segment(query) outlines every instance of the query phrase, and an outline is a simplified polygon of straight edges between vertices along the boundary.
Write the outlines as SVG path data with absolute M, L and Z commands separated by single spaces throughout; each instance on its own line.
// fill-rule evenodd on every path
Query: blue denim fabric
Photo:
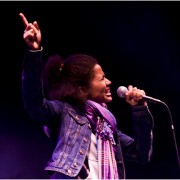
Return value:
M 50 101 L 44 98 L 43 95 L 41 79 L 42 61 L 42 51 L 33 52 L 27 51 L 24 61 L 22 77 L 22 89 L 24 105 L 32 118 L 35 119 L 48 127 L 50 131 L 50 139 L 54 148 L 51 158 L 44 170 L 56 171 L 72 177 L 76 177 L 83 166 L 86 155 L 89 147 L 91 134 L 92 132 L 91 125 L 86 117 L 74 107 L 67 103 L 56 100 Z M 117 162 L 119 177 L 121 178 L 125 178 L 125 174 L 124 159 L 137 162 L 144 163 L 148 162 L 150 159 L 152 151 L 152 137 L 153 119 L 147 107 L 132 107 L 132 117 L 134 129 L 134 138 L 129 137 L 118 130 L 115 138 L 117 143 L 115 154 Z

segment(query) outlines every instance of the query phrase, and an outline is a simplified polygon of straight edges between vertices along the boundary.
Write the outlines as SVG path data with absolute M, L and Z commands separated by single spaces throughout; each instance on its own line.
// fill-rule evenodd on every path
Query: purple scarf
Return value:
M 115 143 L 113 135 L 116 131 L 116 120 L 112 113 L 106 108 L 99 104 L 93 101 L 89 100 L 88 99 L 86 106 L 86 114 L 91 123 L 96 134 L 97 142 L 98 162 L 98 179 L 118 179 L 118 175 L 117 168 L 114 151 L 113 146 Z

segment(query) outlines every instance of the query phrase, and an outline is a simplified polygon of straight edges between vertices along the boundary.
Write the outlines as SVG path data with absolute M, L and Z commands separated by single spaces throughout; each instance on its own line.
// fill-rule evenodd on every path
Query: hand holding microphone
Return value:
M 149 102 L 157 103 L 161 103 L 161 104 L 165 105 L 168 111 L 170 118 L 171 127 L 173 134 L 174 141 L 175 147 L 177 158 L 178 164 L 180 169 L 180 157 L 175 134 L 173 122 L 172 116 L 169 108 L 167 104 L 164 102 L 158 99 L 150 97 L 151 96 L 146 96 L 144 91 L 130 85 L 129 87 L 128 85 L 128 90 L 126 87 L 122 86 L 120 86 L 117 90 L 117 95 L 121 98 L 125 98 L 127 102 L 131 104 L 132 106 L 134 105 L 138 105 L 139 102 L 143 102 L 144 100 L 144 105 L 146 105 L 146 101 Z
M 133 106 L 144 103 L 145 106 L 147 104 L 146 101 L 149 102 L 158 103 L 162 103 L 162 101 L 158 99 L 153 98 L 145 95 L 145 94 L 144 90 L 136 89 L 138 88 L 131 86 L 133 85 L 129 85 L 127 90 L 126 86 L 125 88 L 124 86 L 120 86 L 117 90 L 117 95 L 122 98 L 125 98 L 126 101 Z

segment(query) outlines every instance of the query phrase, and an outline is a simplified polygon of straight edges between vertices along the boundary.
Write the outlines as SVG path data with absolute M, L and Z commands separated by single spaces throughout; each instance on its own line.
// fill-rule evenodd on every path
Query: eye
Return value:
M 101 81 L 105 79 L 105 78 L 104 74 L 101 79 Z

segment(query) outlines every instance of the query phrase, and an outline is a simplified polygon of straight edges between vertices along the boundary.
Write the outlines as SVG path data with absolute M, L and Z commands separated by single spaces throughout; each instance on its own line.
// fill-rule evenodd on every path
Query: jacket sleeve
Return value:
M 59 101 L 50 101 L 43 97 L 43 91 L 41 78 L 42 66 L 42 50 L 36 51 L 28 51 L 28 49 L 25 55 L 23 64 L 22 81 L 22 93 L 24 105 L 25 108 L 33 119 L 37 120 L 44 124 L 47 124 L 51 122 L 49 121 L 53 119 L 55 120 L 59 114 L 61 114 L 62 109 L 61 104 Z
M 153 118 L 147 106 L 138 106 L 136 107 L 132 107 L 132 117 L 134 133 L 132 138 L 124 134 L 120 131 L 118 131 L 118 136 L 120 140 L 121 145 L 123 154 L 123 158 L 126 160 L 142 163 L 146 163 L 150 161 L 152 153 L 152 148 L 153 136 L 152 132 L 153 128 Z

